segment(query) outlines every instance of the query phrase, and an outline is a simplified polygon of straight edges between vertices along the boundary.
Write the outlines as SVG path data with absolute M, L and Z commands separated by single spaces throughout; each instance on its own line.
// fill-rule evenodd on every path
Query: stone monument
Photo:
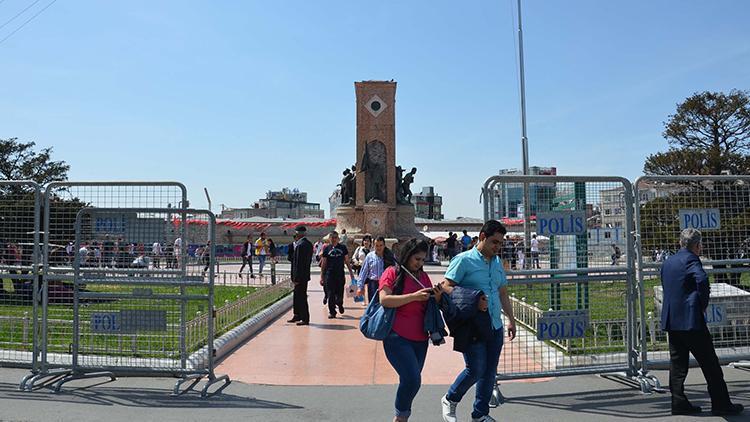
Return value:
M 396 167 L 395 144 L 395 103 L 396 81 L 363 81 L 355 82 L 357 126 L 356 133 L 356 171 L 345 173 L 342 182 L 342 195 L 344 190 L 344 184 L 353 179 L 353 186 L 346 186 L 347 198 L 342 198 L 342 205 L 336 208 L 337 230 L 346 229 L 349 234 L 356 238 L 368 233 L 375 237 L 382 236 L 391 240 L 387 243 L 393 243 L 413 237 L 421 237 L 415 226 L 415 208 L 410 202 L 411 196 L 410 185 L 413 181 L 416 167 L 405 173 L 400 166 Z

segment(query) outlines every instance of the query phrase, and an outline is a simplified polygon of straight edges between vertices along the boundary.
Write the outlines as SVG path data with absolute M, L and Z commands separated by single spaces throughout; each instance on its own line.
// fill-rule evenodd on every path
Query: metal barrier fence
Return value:
M 175 394 L 180 394 L 193 388 L 201 378 L 207 377 L 207 382 L 202 391 L 204 398 L 213 384 L 223 383 L 214 393 L 221 392 L 230 382 L 227 376 L 216 377 L 214 373 L 214 352 L 208 350 L 206 367 L 194 367 L 188 363 L 191 353 L 199 353 L 203 345 L 214 345 L 214 297 L 213 272 L 215 225 L 215 216 L 208 211 L 180 209 L 180 212 L 207 223 L 206 238 L 196 238 L 191 231 L 183 240 L 203 244 L 197 253 L 204 265 L 201 276 L 184 276 L 182 268 L 162 268 L 153 252 L 136 251 L 136 258 L 126 265 L 122 264 L 109 268 L 90 262 L 86 248 L 99 237 L 98 228 L 100 219 L 116 219 L 128 214 L 126 240 L 138 239 L 149 244 L 161 241 L 167 228 L 173 225 L 173 209 L 132 208 L 124 209 L 84 208 L 77 214 L 76 223 L 74 270 L 73 334 L 71 373 L 56 383 L 56 392 L 67 382 L 78 379 L 107 376 L 114 380 L 115 374 L 168 374 L 181 377 L 175 386 Z M 188 338 L 187 325 L 196 313 L 206 315 L 206 331 Z M 180 393 L 181 385 L 189 381 L 190 385 Z
M 78 212 L 85 207 L 112 208 L 173 208 L 176 218 L 185 219 L 186 215 L 179 209 L 187 207 L 187 192 L 185 186 L 176 182 L 54 182 L 47 185 L 42 200 L 42 212 L 41 229 L 43 234 L 40 296 L 41 316 L 34 319 L 35 331 L 39 332 L 40 343 L 38 349 L 39 363 L 21 383 L 21 389 L 32 389 L 39 380 L 64 374 L 71 365 L 70 357 L 73 341 L 72 305 L 74 300 L 73 261 L 79 250 L 74 247 L 75 221 Z M 105 218 L 95 221 L 96 245 L 92 244 L 90 262 L 113 271 L 128 265 L 135 257 L 138 247 L 147 247 L 142 240 L 134 238 L 126 242 L 128 223 L 134 216 L 133 212 L 124 212 L 117 218 Z M 178 245 L 177 239 L 185 238 L 184 231 L 164 233 L 162 243 L 172 264 L 184 273 L 184 266 L 180 261 L 184 247 Z
M 497 380 L 597 373 L 619 373 L 638 382 L 643 390 L 645 382 L 638 372 L 636 343 L 638 316 L 636 308 L 635 257 L 633 230 L 633 193 L 631 184 L 627 179 L 615 177 L 495 176 L 486 181 L 483 191 L 485 218 L 504 219 L 520 225 L 525 214 L 535 216 L 524 233 L 509 232 L 501 253 L 507 269 L 509 291 L 518 328 L 517 338 L 504 346 Z M 528 192 L 529 203 L 524 202 L 524 189 Z
M 29 181 L 0 181 L 0 278 L 2 282 L 2 289 L 0 293 L 0 365 L 33 367 L 37 369 L 38 363 L 36 351 L 39 340 L 38 331 L 33 328 L 39 311 L 38 301 L 34 299 L 38 290 L 39 238 L 40 188 L 36 183 Z
M 669 355 L 666 333 L 660 331 L 661 289 L 659 270 L 663 261 L 679 249 L 679 234 L 682 229 L 690 227 L 700 229 L 703 235 L 702 263 L 711 280 L 711 302 L 707 314 L 707 319 L 719 359 L 724 363 L 750 359 L 750 257 L 750 176 L 646 176 L 638 179 L 635 185 L 635 195 L 637 199 L 636 220 L 639 235 L 637 251 L 638 259 L 638 283 L 643 294 L 640 306 L 644 317 L 640 335 L 641 364 L 644 374 L 651 367 L 668 367 Z

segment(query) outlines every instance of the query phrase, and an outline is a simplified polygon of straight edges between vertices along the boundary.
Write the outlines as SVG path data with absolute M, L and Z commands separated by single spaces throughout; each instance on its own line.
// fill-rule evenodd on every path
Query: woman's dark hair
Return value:
M 398 256 L 397 261 L 398 263 L 396 280 L 394 284 L 394 294 L 403 294 L 404 279 L 406 275 L 405 271 L 401 271 L 401 268 L 404 267 L 412 256 L 420 252 L 427 253 L 429 249 L 429 246 L 426 241 L 413 238 L 404 243 L 398 250 Z
M 429 249 L 429 246 L 426 241 L 413 238 L 406 242 L 400 248 L 399 252 L 398 261 L 399 265 L 404 266 L 408 263 L 409 259 L 414 255 L 421 252 L 423 253 L 427 253 Z
M 383 236 L 379 236 L 375 239 L 376 243 L 377 241 L 381 241 L 381 242 L 385 243 L 385 238 Z

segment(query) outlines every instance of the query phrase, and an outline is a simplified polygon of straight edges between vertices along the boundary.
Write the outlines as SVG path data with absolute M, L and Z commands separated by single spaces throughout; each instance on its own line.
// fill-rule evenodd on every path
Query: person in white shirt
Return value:
M 532 269 L 537 268 L 535 269 L 540 269 L 539 256 L 539 242 L 536 234 L 533 234 L 531 242 L 531 267 Z
M 361 269 L 365 259 L 366 255 L 370 252 L 372 244 L 372 237 L 369 235 L 365 235 L 362 240 L 362 245 L 358 246 L 355 250 L 352 259 L 352 266 L 355 272 L 359 274 L 360 268 Z
M 182 241 L 181 237 L 177 237 L 174 241 L 173 246 L 173 252 L 174 260 L 176 264 L 176 268 L 180 268 L 182 267 L 181 263 L 182 249 Z
M 160 268 L 160 257 L 162 253 L 162 249 L 161 244 L 157 241 L 155 242 L 154 242 L 152 246 L 153 266 L 155 268 Z
M 80 262 L 80 266 L 82 267 L 87 265 L 89 251 L 86 245 L 87 244 L 82 244 L 78 252 L 79 254 Z

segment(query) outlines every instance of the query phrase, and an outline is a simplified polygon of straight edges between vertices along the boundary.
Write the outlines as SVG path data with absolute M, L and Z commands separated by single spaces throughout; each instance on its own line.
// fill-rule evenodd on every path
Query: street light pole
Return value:
M 521 7 L 521 0 L 517 0 L 518 28 L 519 54 L 519 73 L 520 95 L 521 120 L 522 138 L 522 152 L 523 174 L 529 176 L 528 144 L 526 118 L 526 107 L 525 84 L 523 44 L 522 16 Z M 525 182 L 523 186 L 524 196 L 524 253 L 528 248 L 530 240 L 530 226 L 529 222 L 531 214 L 531 210 L 529 184 Z
M 524 71 L 523 38 L 522 21 L 521 4 L 521 0 L 517 0 L 519 52 L 519 68 L 520 90 L 521 125 L 522 133 L 522 147 L 523 175 L 529 175 L 528 149 L 528 144 L 526 118 L 525 76 Z

